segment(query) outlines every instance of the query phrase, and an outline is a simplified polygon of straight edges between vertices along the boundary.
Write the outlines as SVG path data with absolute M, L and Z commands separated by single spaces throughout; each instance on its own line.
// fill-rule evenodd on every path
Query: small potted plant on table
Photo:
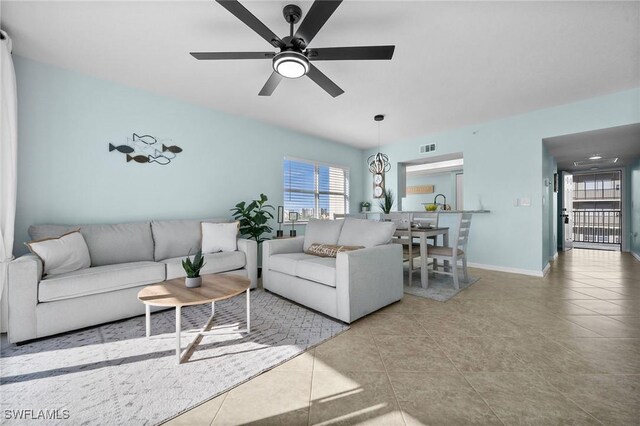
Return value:
M 202 278 L 200 275 L 200 271 L 203 267 L 205 265 L 201 250 L 198 250 L 194 257 L 193 262 L 188 255 L 186 259 L 182 260 L 182 265 L 187 275 L 185 279 L 185 283 L 186 287 L 191 288 L 195 288 L 200 287 L 202 282 Z
M 370 202 L 364 201 L 362 202 L 361 203 L 361 212 L 369 212 L 370 210 L 371 205 Z

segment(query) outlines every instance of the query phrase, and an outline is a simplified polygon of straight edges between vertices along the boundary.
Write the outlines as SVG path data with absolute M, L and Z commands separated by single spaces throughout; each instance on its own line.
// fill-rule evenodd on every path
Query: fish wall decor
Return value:
M 142 164 L 149 164 L 153 163 L 163 165 L 169 164 L 183 149 L 177 145 L 173 145 L 171 139 L 162 139 L 160 140 L 153 136 L 149 135 L 140 135 L 133 133 L 131 138 L 127 137 L 126 143 L 119 145 L 110 142 L 108 145 L 109 152 L 116 151 L 125 155 L 125 159 L 127 163 L 132 162 Z

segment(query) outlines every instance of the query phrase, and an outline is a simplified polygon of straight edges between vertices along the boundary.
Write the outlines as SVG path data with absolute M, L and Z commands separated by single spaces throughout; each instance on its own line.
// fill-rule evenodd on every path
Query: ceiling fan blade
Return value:
M 270 59 L 275 56 L 275 52 L 189 52 L 193 57 L 199 60 L 223 60 L 246 59 Z
M 296 32 L 293 38 L 300 38 L 304 41 L 305 46 L 309 45 L 311 41 L 330 17 L 342 2 L 342 0 L 316 0 L 312 5 Z
M 307 76 L 310 78 L 334 98 L 345 92 L 312 64 L 310 64 L 310 68 Z
M 216 0 L 219 4 L 248 26 L 273 46 L 280 48 L 285 46 L 284 42 L 276 35 L 263 23 L 257 18 L 241 4 L 236 0 Z
M 273 71 L 271 75 L 259 93 L 259 96 L 269 96 L 272 94 L 283 78 L 281 75 L 274 71 Z
M 308 58 L 315 61 L 332 60 L 389 60 L 393 57 L 395 46 L 391 45 L 385 46 L 372 46 L 350 47 L 338 47 L 324 48 L 308 49 Z

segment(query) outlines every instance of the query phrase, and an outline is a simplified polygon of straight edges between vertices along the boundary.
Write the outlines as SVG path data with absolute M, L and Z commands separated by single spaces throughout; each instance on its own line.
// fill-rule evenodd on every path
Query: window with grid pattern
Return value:
M 311 218 L 318 218 L 333 219 L 334 214 L 347 214 L 349 207 L 349 169 L 345 167 L 304 160 L 285 158 L 283 166 L 284 188 L 284 205 L 285 221 L 289 219 L 289 212 L 298 212 L 300 221 L 305 221 Z

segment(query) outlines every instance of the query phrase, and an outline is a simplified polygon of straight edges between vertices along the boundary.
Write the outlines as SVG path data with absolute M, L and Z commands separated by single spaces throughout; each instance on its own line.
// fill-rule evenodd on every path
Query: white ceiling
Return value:
M 271 46 L 214 1 L 35 2 L 2 0 L 0 25 L 12 35 L 16 54 L 113 81 L 359 147 L 377 146 L 377 127 L 372 117 L 379 112 L 387 115 L 382 125 L 382 144 L 389 143 L 640 86 L 640 2 L 492 2 L 344 1 L 313 41 L 311 47 L 396 44 L 393 61 L 352 61 L 316 63 L 320 69 L 346 91 L 335 100 L 307 78 L 283 81 L 271 97 L 256 96 L 272 71 L 269 60 L 221 61 L 197 61 L 187 53 L 191 51 L 269 51 Z M 291 1 L 244 1 L 245 6 L 278 35 L 289 34 L 281 8 Z M 297 1 L 305 13 L 312 3 Z
M 621 166 L 630 165 L 640 158 L 640 124 L 636 124 L 616 127 L 549 138 L 543 140 L 551 155 L 555 157 L 558 164 L 558 170 L 573 171 L 579 171 L 590 170 L 593 166 L 603 169 Z M 596 154 L 604 159 L 619 158 L 615 165 L 602 164 L 602 160 L 594 160 L 583 166 L 575 166 L 573 161 L 583 161 Z

